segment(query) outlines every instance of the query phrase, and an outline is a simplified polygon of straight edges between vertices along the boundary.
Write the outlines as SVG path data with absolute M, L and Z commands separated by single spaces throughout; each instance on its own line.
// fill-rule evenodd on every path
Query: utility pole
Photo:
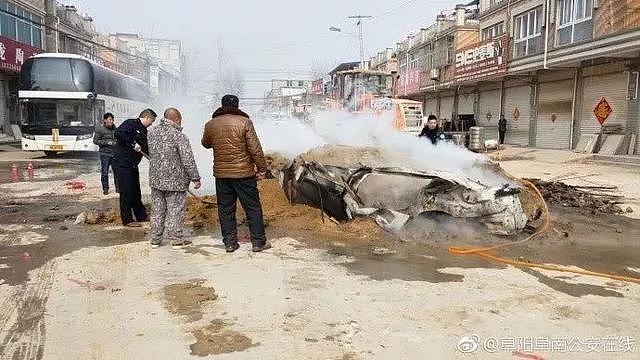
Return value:
M 347 18 L 352 19 L 357 19 L 358 33 L 359 40 L 360 46 L 361 68 L 365 70 L 365 55 L 364 44 L 363 23 L 363 19 L 367 19 L 372 18 L 372 16 L 366 15 L 353 15 L 355 16 L 350 16 Z

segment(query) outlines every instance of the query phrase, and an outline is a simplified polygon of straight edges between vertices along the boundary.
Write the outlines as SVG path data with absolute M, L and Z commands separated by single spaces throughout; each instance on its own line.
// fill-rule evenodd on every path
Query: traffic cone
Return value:
M 27 168 L 26 166 L 27 171 L 27 175 L 28 179 L 32 180 L 34 177 L 34 168 L 32 164 L 33 163 L 28 163 Z
M 10 174 L 12 183 L 13 182 L 17 182 L 19 179 L 18 167 L 14 162 L 11 167 L 11 174 Z

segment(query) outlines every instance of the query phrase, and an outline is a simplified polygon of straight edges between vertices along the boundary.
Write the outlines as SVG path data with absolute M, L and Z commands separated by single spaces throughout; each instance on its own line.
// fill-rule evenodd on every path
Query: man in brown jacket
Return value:
M 202 145 L 208 149 L 213 148 L 214 164 L 214 175 L 216 179 L 216 189 L 218 212 L 224 244 L 227 252 L 231 253 L 239 248 L 237 235 L 236 212 L 236 203 L 238 198 L 244 210 L 250 227 L 252 245 L 252 251 L 260 252 L 271 247 L 267 242 L 264 227 L 263 214 L 257 187 L 257 178 L 262 178 L 267 170 L 267 166 L 261 145 L 249 116 L 240 110 L 238 97 L 231 95 L 225 95 L 222 99 L 222 106 L 215 111 L 211 120 L 206 123 L 202 140 Z

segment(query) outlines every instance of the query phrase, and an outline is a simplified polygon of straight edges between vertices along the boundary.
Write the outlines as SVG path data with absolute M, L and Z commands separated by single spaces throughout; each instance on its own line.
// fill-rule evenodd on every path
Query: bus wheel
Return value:
M 44 151 L 46 157 L 56 157 L 58 154 L 58 152 L 54 151 Z

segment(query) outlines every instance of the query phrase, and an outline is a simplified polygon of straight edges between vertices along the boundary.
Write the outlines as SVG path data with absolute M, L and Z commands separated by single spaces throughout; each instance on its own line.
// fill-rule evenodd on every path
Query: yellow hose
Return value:
M 493 262 L 502 263 L 518 267 L 537 268 L 555 271 L 606 278 L 615 280 L 635 283 L 640 284 L 640 278 L 612 274 L 585 270 L 576 270 L 565 266 L 554 264 L 545 264 L 525 262 L 496 256 L 489 253 L 490 251 L 522 244 L 531 240 L 547 232 L 550 225 L 550 212 L 547 204 L 539 189 L 532 182 L 522 179 L 516 179 L 532 189 L 538 196 L 544 210 L 544 221 L 542 225 L 535 233 L 520 241 L 505 243 L 488 247 L 470 248 L 453 246 L 448 248 L 449 253 L 456 255 L 474 255 Z

